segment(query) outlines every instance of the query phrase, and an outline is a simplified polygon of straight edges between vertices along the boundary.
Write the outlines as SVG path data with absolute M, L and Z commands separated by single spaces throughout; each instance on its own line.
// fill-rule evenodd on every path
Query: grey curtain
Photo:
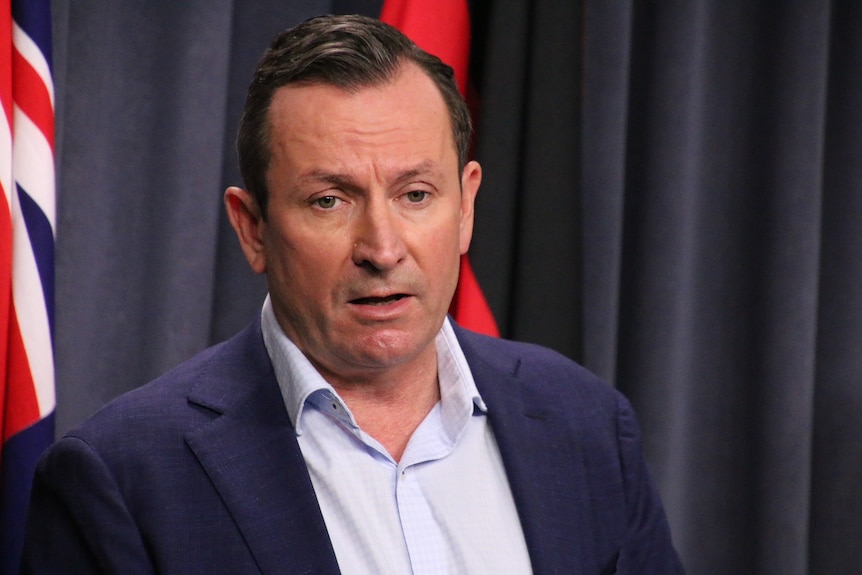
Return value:
M 473 83 L 478 97 L 476 155 L 485 168 L 471 261 L 506 336 L 549 345 L 584 363 L 632 398 L 644 427 L 647 455 L 668 510 L 678 547 L 690 574 L 858 574 L 862 570 L 862 179 L 862 6 L 855 2 L 632 1 L 474 0 Z M 380 2 L 276 0 L 54 1 L 58 134 L 58 187 L 56 347 L 59 431 L 63 432 L 119 393 L 132 389 L 242 327 L 257 313 L 266 288 L 248 269 L 222 214 L 221 195 L 226 185 L 239 183 L 232 140 L 249 76 L 258 57 L 274 33 L 313 15 L 330 11 L 378 13 Z

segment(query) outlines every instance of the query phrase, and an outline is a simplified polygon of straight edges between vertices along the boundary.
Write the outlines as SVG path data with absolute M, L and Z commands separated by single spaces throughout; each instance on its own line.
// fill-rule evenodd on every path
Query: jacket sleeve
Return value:
M 684 570 L 672 542 L 669 525 L 657 491 L 652 481 L 643 456 L 640 430 L 633 409 L 626 399 L 620 396 L 618 402 L 617 431 L 626 497 L 626 505 L 628 516 L 628 529 L 625 541 L 619 555 L 616 574 L 621 575 L 668 575 L 683 574 Z
M 151 574 L 154 570 L 143 541 L 115 480 L 99 454 L 83 440 L 75 437 L 65 437 L 55 444 L 41 458 L 35 474 L 26 527 L 21 574 L 36 574 L 62 573 L 71 575 L 100 573 Z

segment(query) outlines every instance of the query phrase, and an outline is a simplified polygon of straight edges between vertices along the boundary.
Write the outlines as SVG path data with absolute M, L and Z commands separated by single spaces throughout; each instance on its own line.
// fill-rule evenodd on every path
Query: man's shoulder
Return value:
M 518 358 L 532 364 L 556 366 L 562 368 L 581 368 L 578 364 L 566 356 L 550 348 L 538 344 L 488 336 L 467 330 L 459 327 L 455 332 L 462 344 L 466 343 L 485 358 L 489 358 L 498 362 L 500 357 Z
M 260 373 L 266 374 L 271 369 L 261 337 L 259 323 L 255 322 L 232 338 L 204 350 L 146 384 L 119 396 L 108 403 L 68 434 L 94 442 L 109 441 L 116 437 L 119 429 L 123 436 L 138 434 L 151 437 L 159 432 L 176 433 L 182 426 L 195 425 L 199 419 L 208 420 L 240 399 L 253 386 L 242 383 L 260 378 Z
M 508 381 L 515 385 L 527 386 L 539 393 L 559 398 L 567 396 L 583 401 L 588 397 L 606 404 L 610 408 L 615 409 L 617 402 L 621 397 L 619 392 L 585 367 L 568 357 L 552 349 L 536 344 L 491 337 L 479 334 L 457 327 L 456 334 L 476 379 L 488 379 L 503 384 Z

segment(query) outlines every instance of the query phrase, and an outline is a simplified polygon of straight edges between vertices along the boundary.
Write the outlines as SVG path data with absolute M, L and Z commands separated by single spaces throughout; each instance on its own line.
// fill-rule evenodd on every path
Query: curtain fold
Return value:
M 582 355 L 582 278 L 581 203 L 578 191 L 580 174 L 580 107 L 581 15 L 579 3 L 538 0 L 530 2 L 475 2 L 477 34 L 475 75 L 479 104 L 476 157 L 483 166 L 483 184 L 477 197 L 476 226 L 470 258 L 503 332 L 510 337 L 547 345 L 579 360 Z
M 59 8 L 64 18 L 62 70 L 58 90 L 58 115 L 63 136 L 58 155 L 57 306 L 56 358 L 58 374 L 58 428 L 63 430 L 121 392 L 141 384 L 208 343 L 219 205 L 211 200 L 220 187 L 228 61 L 231 32 L 229 2 L 115 4 L 83 1 Z
M 862 164 L 859 160 L 862 149 L 862 41 L 858 32 L 862 27 L 862 6 L 854 2 L 836 2 L 832 7 L 825 128 L 825 149 L 821 183 L 823 192 L 821 211 L 822 221 L 817 319 L 813 430 L 809 544 L 811 573 L 849 573 L 862 569 L 862 550 L 857 543 L 862 532 L 862 499 L 858 487 L 862 482 L 862 456 L 859 446 L 862 435 L 862 325 Z
M 617 385 L 632 398 L 650 435 L 648 453 L 664 486 L 682 549 L 698 549 L 687 561 L 696 572 L 720 562 L 731 572 L 806 573 L 812 401 L 819 245 L 822 156 L 829 10 L 812 3 L 785 8 L 689 3 L 683 6 L 637 4 L 634 13 L 628 128 Z

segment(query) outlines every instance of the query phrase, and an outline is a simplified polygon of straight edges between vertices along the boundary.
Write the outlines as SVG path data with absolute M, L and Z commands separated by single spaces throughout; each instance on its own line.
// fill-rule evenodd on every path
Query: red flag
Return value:
M 381 20 L 399 29 L 425 51 L 435 55 L 453 68 L 458 86 L 463 97 L 467 94 L 470 38 L 470 19 L 466 0 L 385 0 L 380 16 Z M 450 311 L 457 322 L 468 329 L 494 336 L 500 335 L 492 313 L 473 272 L 466 255 L 461 257 L 459 281 Z

